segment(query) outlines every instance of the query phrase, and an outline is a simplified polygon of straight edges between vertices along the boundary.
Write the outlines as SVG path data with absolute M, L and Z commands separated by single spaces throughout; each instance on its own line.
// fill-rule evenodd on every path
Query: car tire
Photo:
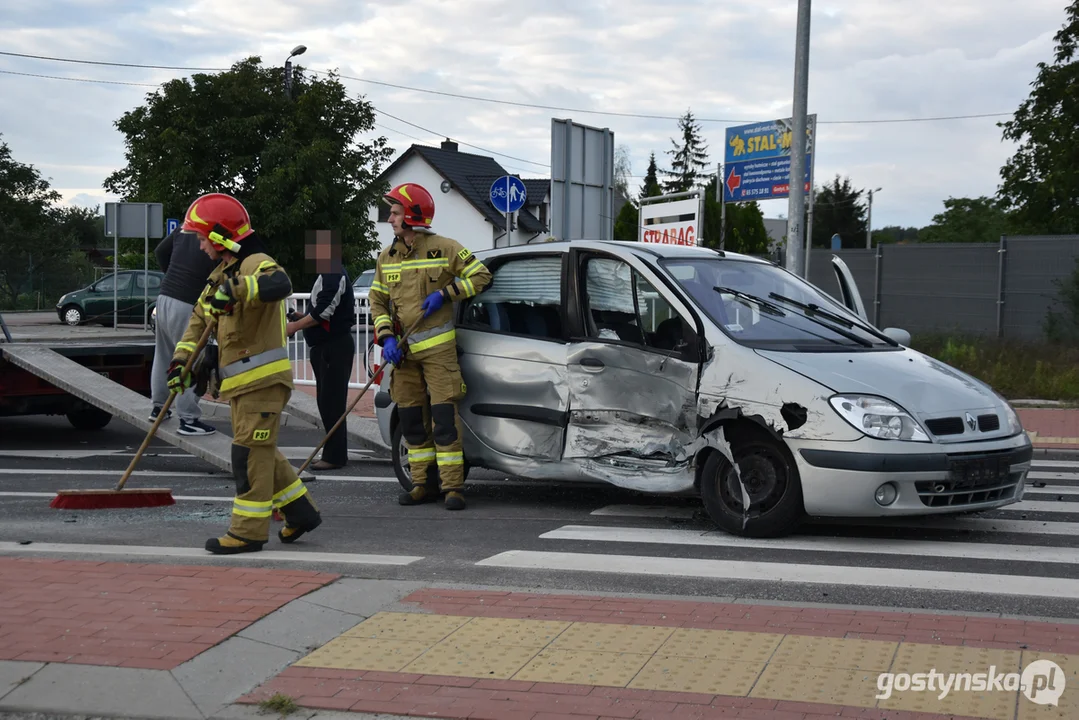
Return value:
M 709 454 L 702 469 L 700 492 L 704 506 L 711 519 L 723 530 L 733 535 L 754 538 L 771 538 L 789 535 L 797 529 L 805 515 L 802 491 L 796 465 L 786 446 L 769 436 L 765 431 L 750 429 L 730 434 L 732 454 L 741 471 L 742 482 L 750 497 L 750 514 L 744 518 L 742 495 L 738 476 L 725 454 L 717 450 Z M 753 510 L 761 502 L 764 508 Z
M 100 430 L 109 424 L 112 418 L 111 414 L 99 408 L 91 406 L 87 406 L 69 411 L 66 416 L 73 427 L 81 431 L 95 431 Z
M 391 435 L 391 455 L 394 472 L 402 488 L 407 492 L 411 491 L 414 486 L 407 459 L 407 449 L 399 422 L 395 426 Z M 466 459 L 464 466 L 464 479 L 467 480 L 470 470 L 470 466 Z M 435 480 L 440 483 L 436 467 L 435 474 Z
M 63 322 L 67 325 L 72 327 L 82 325 L 85 321 L 85 315 L 81 308 L 73 304 L 65 306 L 62 310 Z

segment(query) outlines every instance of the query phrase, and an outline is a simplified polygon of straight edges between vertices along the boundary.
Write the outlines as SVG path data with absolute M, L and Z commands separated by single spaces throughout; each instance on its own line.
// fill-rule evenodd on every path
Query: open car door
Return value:
M 833 255 L 832 264 L 840 291 L 842 304 L 868 324 L 875 327 L 875 324 L 868 320 L 863 301 L 853 275 L 844 261 L 837 256 Z M 898 328 L 885 328 L 880 331 L 901 345 L 909 347 L 911 343 L 911 338 L 909 332 Z

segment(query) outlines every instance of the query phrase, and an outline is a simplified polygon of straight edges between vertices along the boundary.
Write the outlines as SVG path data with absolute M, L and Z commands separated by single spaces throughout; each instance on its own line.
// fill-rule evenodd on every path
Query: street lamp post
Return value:
M 868 195 L 867 227 L 866 244 L 866 249 L 871 249 L 872 245 L 871 237 L 872 233 L 871 226 L 871 220 L 873 196 L 875 192 L 879 192 L 883 189 L 878 187 L 878 188 L 869 190 Z
M 298 45 L 293 48 L 284 65 L 284 78 L 285 94 L 287 98 L 291 98 L 291 92 L 292 70 L 291 58 L 295 56 L 302 55 L 307 49 L 305 45 Z

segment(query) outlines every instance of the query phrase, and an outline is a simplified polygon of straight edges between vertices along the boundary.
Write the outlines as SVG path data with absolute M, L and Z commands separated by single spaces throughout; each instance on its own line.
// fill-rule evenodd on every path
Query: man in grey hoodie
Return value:
M 184 334 L 194 308 L 216 264 L 210 257 L 201 251 L 198 237 L 192 233 L 182 232 L 178 228 L 163 239 L 154 250 L 159 265 L 165 274 L 156 304 L 156 345 L 151 376 L 152 410 L 149 418 L 155 421 L 169 394 L 167 379 L 169 366 L 177 344 Z M 199 399 L 193 385 L 175 399 L 181 425 L 177 432 L 184 435 L 211 435 L 217 429 L 201 421 Z

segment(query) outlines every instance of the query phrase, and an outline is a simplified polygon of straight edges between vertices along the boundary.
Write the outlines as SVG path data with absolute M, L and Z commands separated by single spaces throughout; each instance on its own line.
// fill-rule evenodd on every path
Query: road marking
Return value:
M 121 476 L 123 471 L 115 470 L 85 470 L 63 469 L 44 469 L 4 468 L 0 470 L 0 475 L 48 475 L 71 476 L 103 476 L 110 475 Z M 161 471 L 144 470 L 133 472 L 130 477 L 181 477 L 211 479 L 232 478 L 231 473 L 217 472 Z
M 691 518 L 697 512 L 703 509 L 702 507 L 674 507 L 651 505 L 608 505 L 592 511 L 590 515 L 601 516 L 630 517 L 639 518 Z
M 1027 473 L 1026 479 L 1028 482 L 1033 481 L 1058 480 L 1079 480 L 1079 474 L 1074 473 L 1056 472 L 1046 472 L 1032 471 Z
M 935 558 L 940 557 L 1031 562 L 1049 562 L 1079 565 L 1079 552 L 1073 547 L 1056 547 L 884 538 L 800 536 L 787 538 L 757 539 L 739 537 L 722 532 L 671 529 L 568 525 L 540 535 L 540 539 L 672 545 L 807 551 L 839 553 L 861 553 Z
M 1079 461 L 1069 460 L 1032 460 L 1032 467 L 1050 467 L 1073 468 L 1079 468 Z
M 477 562 L 476 566 L 526 570 L 573 571 L 631 575 L 674 576 L 715 579 L 724 581 L 739 580 L 779 583 L 802 583 L 847 586 L 914 589 L 1004 595 L 1049 597 L 1079 599 L 1079 579 L 884 568 L 762 562 L 579 553 L 510 550 Z
M 1035 499 L 1025 500 L 999 509 L 1000 512 L 1037 512 L 1071 514 L 1079 514 L 1079 502 L 1063 501 L 1057 501 L 1054 499 L 1049 499 L 1042 501 Z M 1025 494 L 1024 498 L 1030 497 L 1030 494 Z
M 10 450 L 0 449 L 0 457 L 9 458 L 40 458 L 47 453 L 47 459 L 84 459 L 94 457 L 124 455 L 120 450 L 78 450 L 64 449 L 56 450 L 52 449 L 28 450 Z M 131 452 L 130 457 L 135 455 Z
M 215 496 L 187 496 L 173 495 L 174 500 L 213 502 L 223 502 L 232 503 L 234 499 L 232 496 L 227 497 Z M 28 498 L 37 497 L 46 497 L 51 498 L 56 496 L 57 493 L 24 491 L 0 491 L 0 497 L 24 497 Z
M 885 518 L 840 518 L 843 525 L 883 528 L 907 527 L 928 530 L 953 530 L 977 532 L 1079 536 L 1079 523 L 1032 520 L 1021 520 L 961 517 L 955 518 L 923 517 Z
M 404 566 L 423 560 L 424 556 L 387 555 L 286 551 L 266 549 L 257 553 L 247 553 L 232 555 L 214 555 L 200 548 L 157 546 L 97 545 L 89 544 L 41 543 L 33 542 L 27 546 L 16 542 L 0 542 L 0 553 L 30 553 L 37 552 L 98 555 L 123 555 L 195 558 L 209 558 L 239 562 L 278 560 L 307 563 L 338 563 Z

